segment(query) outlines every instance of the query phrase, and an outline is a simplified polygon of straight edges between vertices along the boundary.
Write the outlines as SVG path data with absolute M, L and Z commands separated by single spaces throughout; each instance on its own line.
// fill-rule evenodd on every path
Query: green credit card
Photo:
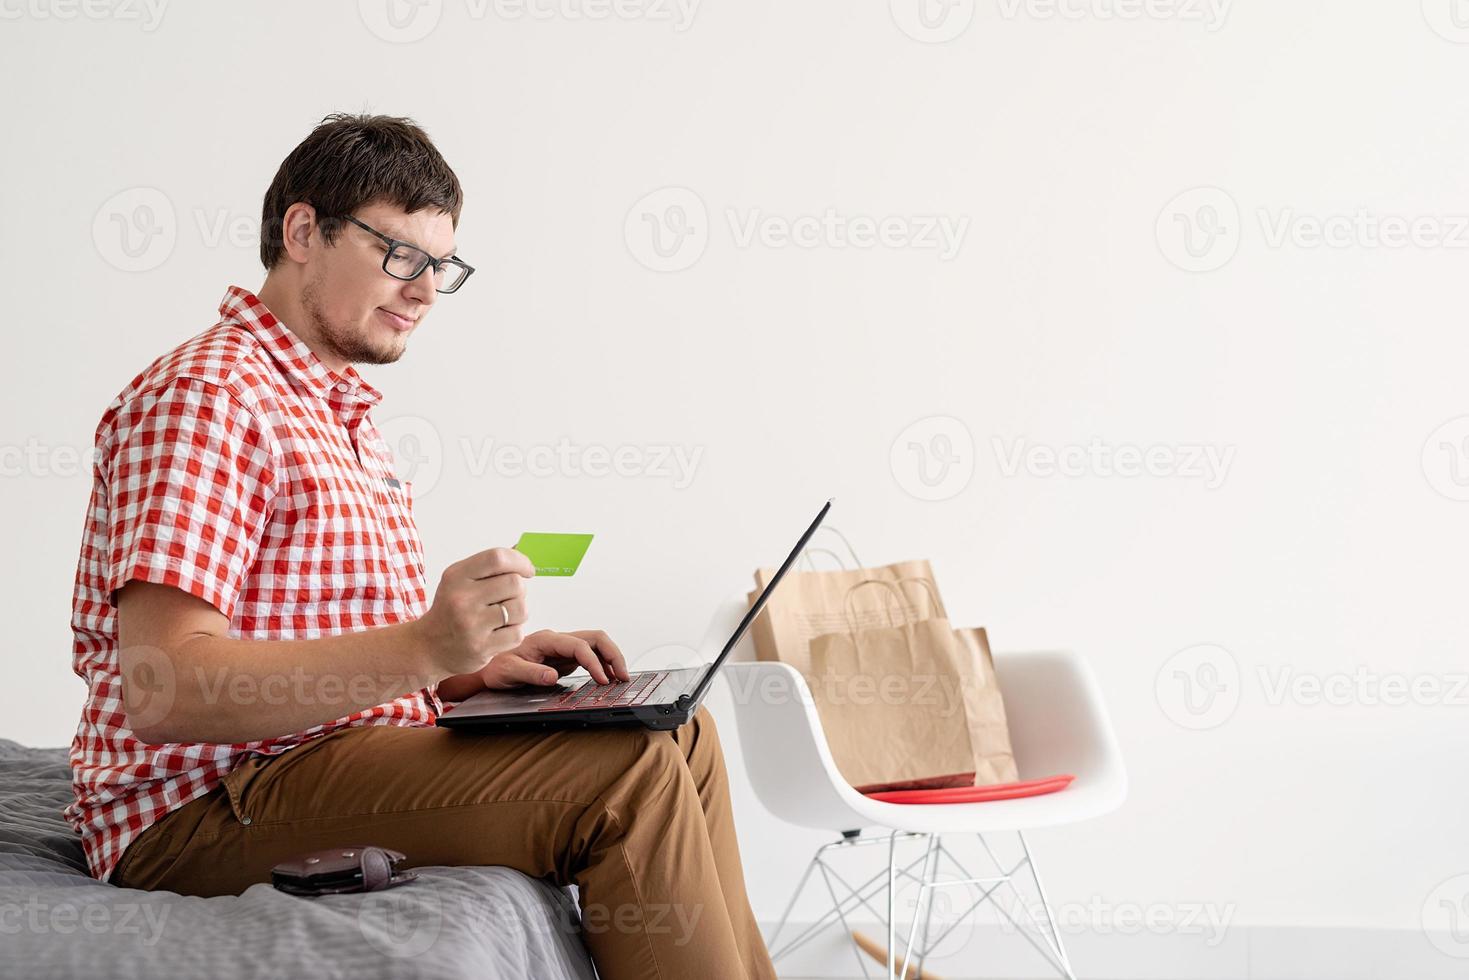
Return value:
M 593 534 L 540 533 L 528 532 L 523 534 L 514 548 L 531 559 L 538 576 L 570 576 L 575 573 L 593 538 Z

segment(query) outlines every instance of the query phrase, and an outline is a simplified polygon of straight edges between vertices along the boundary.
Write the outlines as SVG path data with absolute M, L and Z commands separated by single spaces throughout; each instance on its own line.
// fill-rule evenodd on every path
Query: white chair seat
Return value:
M 1068 823 L 1104 814 L 1120 806 L 1126 795 L 1126 774 L 1093 677 L 1083 661 L 1072 652 L 998 653 L 994 659 L 1006 707 L 1017 768 L 1022 780 L 1068 773 L 1077 778 L 1061 792 L 1027 798 L 963 804 L 893 804 L 872 799 L 852 789 L 836 768 L 805 679 L 790 665 L 778 662 L 727 663 L 720 673 L 735 706 L 737 729 L 751 783 L 764 806 L 781 819 L 802 826 L 835 830 L 858 829 L 874 826 L 918 832 L 983 832 L 1030 829 Z

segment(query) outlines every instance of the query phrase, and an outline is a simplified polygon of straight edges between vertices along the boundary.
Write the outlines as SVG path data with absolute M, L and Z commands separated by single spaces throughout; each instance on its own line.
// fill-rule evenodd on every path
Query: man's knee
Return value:
M 706 751 L 716 755 L 722 755 L 721 750 L 720 734 L 713 715 L 702 703 L 697 709 L 689 724 L 694 727 L 696 736 L 695 751 Z
M 722 780 L 726 779 L 724 756 L 719 733 L 712 713 L 701 704 L 689 722 L 678 731 L 676 740 L 697 783 L 702 787 L 710 779 Z
M 688 762 L 671 732 L 638 728 L 635 738 L 637 748 L 621 779 L 634 788 L 634 792 L 645 799 L 683 792 L 688 781 Z
M 701 772 L 710 768 L 711 761 L 723 763 L 718 734 L 713 715 L 701 704 L 689 721 L 675 731 L 654 730 L 632 725 L 619 731 L 617 737 L 630 739 L 635 747 L 629 770 L 637 779 L 667 784 L 673 776 L 682 781 L 682 772 L 696 769 Z

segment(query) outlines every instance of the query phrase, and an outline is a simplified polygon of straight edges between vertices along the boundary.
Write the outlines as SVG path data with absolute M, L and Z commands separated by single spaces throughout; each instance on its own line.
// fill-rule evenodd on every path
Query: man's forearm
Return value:
M 291 641 L 253 640 L 200 635 L 183 641 L 167 652 L 152 648 L 119 651 L 122 675 L 132 681 L 127 692 L 128 716 L 138 738 L 151 743 L 176 742 L 237 743 L 293 734 L 383 703 L 445 679 L 445 675 L 434 667 L 429 648 L 415 621 L 309 640 Z
M 487 688 L 482 679 L 478 673 L 450 675 L 440 681 L 437 688 L 437 694 L 442 701 L 449 702 L 459 702 Z

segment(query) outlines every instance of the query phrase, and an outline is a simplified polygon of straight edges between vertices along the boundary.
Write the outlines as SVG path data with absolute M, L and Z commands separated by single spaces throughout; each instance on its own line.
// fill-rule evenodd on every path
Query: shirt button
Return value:
M 247 816 L 241 818 L 242 825 L 250 825 L 252 822 L 251 818 Z
M 336 389 L 340 392 L 346 393 L 350 390 L 350 386 L 346 381 L 336 383 Z

